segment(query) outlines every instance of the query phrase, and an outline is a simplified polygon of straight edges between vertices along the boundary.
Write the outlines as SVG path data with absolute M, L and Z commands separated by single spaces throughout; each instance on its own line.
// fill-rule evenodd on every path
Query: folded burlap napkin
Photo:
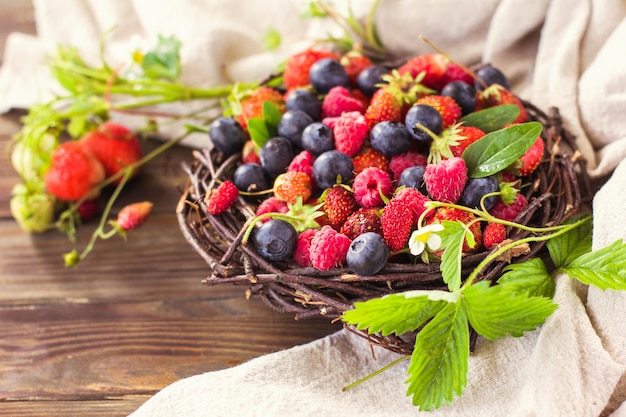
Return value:
M 593 248 L 600 248 L 626 236 L 626 136 L 626 61 L 622 55 L 626 37 L 626 4 L 620 0 L 514 0 L 461 2 L 452 0 L 382 0 L 375 20 L 383 43 L 400 57 L 433 51 L 417 38 L 422 34 L 463 63 L 492 62 L 510 77 L 514 92 L 542 108 L 559 107 L 566 127 L 575 134 L 593 177 L 608 180 L 594 199 Z M 158 34 L 174 34 L 183 42 L 182 55 L 185 82 L 207 86 L 263 78 L 279 60 L 320 34 L 333 29 L 329 22 L 299 20 L 301 2 L 277 0 L 190 0 L 157 3 L 147 0 L 113 0 L 106 2 L 82 0 L 36 0 L 38 37 L 15 34 L 9 38 L 0 75 L 0 111 L 13 107 L 24 107 L 50 96 L 49 79 L 40 63 L 43 54 L 59 42 L 74 44 L 95 60 L 100 33 L 117 25 L 109 41 L 109 57 L 121 59 L 136 47 L 154 42 Z M 555 300 L 560 306 L 541 328 L 520 338 L 505 338 L 492 342 L 480 339 L 469 363 L 468 383 L 463 395 L 448 406 L 428 413 L 434 416 L 626 416 L 626 293 L 603 291 L 577 284 L 566 276 L 558 276 Z M 162 390 L 133 413 L 131 417 L 164 416 L 414 415 L 420 414 L 405 395 L 406 362 L 347 392 L 340 388 L 396 359 L 397 355 L 378 347 L 373 352 L 364 340 L 344 330 L 334 334 L 302 346 L 264 356 L 232 368 L 183 379 Z M 274 52 L 263 52 L 260 38 L 272 26 L 285 36 L 285 46 Z M 372 2 L 363 0 L 353 4 L 355 16 L 363 16 Z M 345 7 L 346 1 L 334 1 L 340 7 Z M 33 51 L 26 58 L 23 50 Z

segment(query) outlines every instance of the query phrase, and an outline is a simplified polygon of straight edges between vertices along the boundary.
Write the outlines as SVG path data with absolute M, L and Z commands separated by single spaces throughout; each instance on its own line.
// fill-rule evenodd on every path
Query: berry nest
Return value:
M 269 262 L 259 255 L 252 244 L 241 244 L 248 221 L 255 216 L 256 206 L 240 196 L 233 207 L 223 214 L 215 216 L 208 214 L 204 196 L 222 180 L 226 179 L 240 162 L 242 155 L 236 154 L 223 161 L 219 152 L 204 150 L 194 151 L 194 162 L 182 165 L 189 178 L 177 207 L 177 216 L 182 233 L 191 246 L 206 262 L 211 272 L 203 282 L 207 285 L 230 284 L 246 286 L 246 298 L 256 297 L 277 312 L 295 314 L 296 319 L 323 317 L 333 320 L 337 319 L 356 302 L 404 291 L 422 289 L 448 289 L 442 279 L 438 263 L 389 263 L 375 276 L 358 276 L 345 267 L 323 272 L 312 267 L 303 268 L 294 262 Z M 524 101 L 530 120 L 542 123 L 546 152 L 542 161 L 534 172 L 524 180 L 522 191 L 529 203 L 516 219 L 517 223 L 538 227 L 561 224 L 568 218 L 577 213 L 584 204 L 589 202 L 592 195 L 589 179 L 586 175 L 585 160 L 577 150 L 575 139 L 564 127 L 557 108 L 551 108 L 547 113 Z M 375 344 L 401 354 L 411 354 L 415 335 L 389 336 L 372 335 L 347 327 Z M 479 279 L 494 280 L 498 278 L 507 264 L 521 262 L 540 255 L 546 243 L 538 242 L 530 245 L 530 251 L 509 260 L 497 260 L 487 265 Z M 484 251 L 463 256 L 462 274 L 465 278 L 491 251 Z M 528 236 L 528 232 L 517 229 L 510 231 L 508 237 L 514 241 Z

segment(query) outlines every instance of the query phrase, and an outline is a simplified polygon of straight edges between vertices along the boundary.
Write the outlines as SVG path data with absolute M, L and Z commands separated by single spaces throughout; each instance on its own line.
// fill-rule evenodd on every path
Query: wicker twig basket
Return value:
M 313 268 L 302 268 L 294 262 L 271 263 L 261 257 L 252 245 L 241 245 L 247 219 L 254 216 L 256 207 L 240 197 L 236 204 L 227 212 L 218 216 L 208 215 L 204 199 L 207 192 L 217 185 L 215 179 L 226 179 L 240 162 L 240 155 L 235 155 L 223 161 L 216 151 L 201 150 L 194 152 L 195 161 L 182 165 L 189 178 L 177 207 L 177 215 L 181 230 L 187 241 L 207 263 L 211 272 L 203 282 L 208 285 L 231 284 L 247 286 L 247 297 L 258 297 L 271 308 L 279 312 L 295 314 L 296 320 L 322 316 L 333 320 L 352 307 L 354 302 L 408 290 L 421 289 L 447 289 L 441 277 L 438 263 L 389 263 L 376 276 L 359 276 L 346 269 L 320 271 Z M 574 138 L 564 129 L 557 108 L 551 108 L 547 114 L 528 102 L 524 102 L 530 119 L 542 123 L 546 155 L 532 175 L 526 178 L 523 191 L 530 205 L 515 220 L 523 224 L 536 226 L 560 224 L 577 212 L 591 195 L 591 187 L 586 173 L 585 162 L 577 150 Z M 396 352 L 406 354 L 412 352 L 413 342 L 411 337 L 367 335 L 352 329 L 376 344 Z M 463 277 L 467 276 L 490 252 L 484 251 L 463 257 Z M 507 261 L 494 261 L 484 269 L 480 279 L 492 280 L 498 277 Z M 545 244 L 537 243 L 530 246 L 531 251 L 510 261 L 520 262 L 535 256 L 542 250 Z M 510 231 L 509 238 L 519 240 L 528 234 L 516 229 Z

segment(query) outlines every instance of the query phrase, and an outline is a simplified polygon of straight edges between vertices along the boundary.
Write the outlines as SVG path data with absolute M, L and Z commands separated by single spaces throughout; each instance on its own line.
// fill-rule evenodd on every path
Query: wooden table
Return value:
M 207 266 L 181 236 L 174 212 L 179 192 L 186 178 L 179 166 L 180 161 L 191 159 L 190 149 L 178 147 L 152 162 L 126 189 L 116 208 L 130 202 L 147 199 L 155 202 L 153 214 L 142 228 L 129 233 L 127 241 L 117 238 L 98 242 L 94 252 L 76 268 L 64 268 L 62 254 L 74 248 L 83 249 L 95 226 L 95 221 L 83 226 L 75 245 L 59 232 L 30 235 L 20 230 L 9 211 L 10 190 L 19 179 L 9 164 L 5 148 L 12 135 L 20 129 L 19 116 L 24 113 L 15 111 L 0 118 L 0 231 L 0 416 L 126 416 L 165 386 L 181 378 L 234 366 L 258 356 L 312 341 L 339 329 L 325 320 L 295 321 L 292 316 L 273 313 L 257 301 L 245 299 L 243 286 L 205 287 L 199 282 L 210 273 Z M 0 54 L 8 33 L 15 31 L 35 33 L 32 7 L 28 0 L 0 3 Z M 146 150 L 153 149 L 156 143 L 145 143 Z

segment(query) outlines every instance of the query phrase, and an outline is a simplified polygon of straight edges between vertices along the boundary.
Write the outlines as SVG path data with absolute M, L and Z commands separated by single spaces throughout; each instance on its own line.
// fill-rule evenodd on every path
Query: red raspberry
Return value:
M 299 266 L 306 267 L 311 266 L 310 249 L 312 237 L 317 233 L 317 229 L 307 229 L 300 233 L 297 241 L 295 250 L 293 255 L 294 259 Z
M 312 265 L 317 269 L 322 270 L 329 270 L 342 264 L 345 260 L 351 241 L 348 237 L 338 232 L 328 225 L 319 229 L 311 239 L 310 250 L 310 257 Z
M 381 193 L 389 198 L 392 192 L 392 183 L 389 174 L 375 167 L 369 167 L 357 175 L 353 182 L 354 198 L 361 207 L 374 207 L 381 206 L 383 202 Z
M 374 232 L 380 234 L 382 237 L 382 227 L 380 218 L 377 208 L 359 208 L 357 211 L 350 215 L 341 228 L 341 233 L 344 234 L 353 240 L 362 233 L 369 232 Z
M 358 112 L 344 112 L 337 121 L 333 129 L 336 149 L 351 157 L 355 155 L 360 151 L 368 136 L 368 131 L 367 124 L 363 115 Z
M 486 248 L 490 250 L 506 239 L 506 228 L 503 224 L 499 223 L 488 223 L 485 227 L 483 234 L 483 244 Z
M 424 181 L 431 198 L 437 201 L 455 203 L 459 200 L 468 178 L 465 161 L 459 157 L 454 157 L 442 161 L 436 164 L 430 164 L 426 166 L 424 176 Z
M 425 156 L 416 152 L 410 151 L 405 153 L 398 155 L 392 157 L 389 164 L 389 168 L 393 174 L 394 180 L 398 181 L 403 171 L 407 168 L 414 166 L 427 166 L 427 160 Z
M 86 221 L 94 217 L 98 213 L 99 209 L 99 204 L 98 199 L 94 198 L 95 199 L 89 199 L 84 201 L 77 207 L 77 211 L 82 221 Z
M 313 168 L 314 156 L 308 151 L 304 150 L 297 154 L 292 160 L 287 169 L 287 172 L 295 171 L 298 172 L 303 172 L 313 178 Z
M 426 209 L 427 208 L 423 205 L 430 200 L 429 198 L 418 191 L 415 188 L 409 187 L 403 188 L 398 191 L 392 200 L 398 200 L 403 201 L 406 206 L 410 209 L 413 223 L 416 227 L 419 219 L 419 218 Z
M 387 244 L 392 251 L 396 251 L 402 249 L 406 244 L 411 233 L 414 222 L 411 209 L 403 200 L 396 199 L 392 199 L 384 208 L 382 213 L 381 220 L 383 236 Z
M 230 208 L 236 201 L 240 192 L 231 180 L 226 180 L 216 188 L 212 190 L 207 196 L 206 203 L 208 212 L 213 215 L 217 215 L 221 214 Z
M 365 107 L 360 100 L 352 96 L 349 90 L 341 86 L 336 86 L 329 91 L 322 103 L 322 118 L 333 117 L 337 117 L 346 112 L 356 111 L 362 114 L 365 112 Z
M 489 212 L 493 216 L 503 220 L 510 221 L 514 221 L 521 212 L 528 204 L 528 202 L 524 195 L 520 193 L 517 193 L 515 201 L 508 205 L 504 203 L 501 199 L 498 199 L 494 205 Z
M 270 196 L 262 202 L 259 205 L 256 210 L 256 215 L 259 216 L 266 213 L 285 213 L 289 210 L 288 206 L 286 202 L 281 200 L 274 196 Z M 268 217 L 260 221 L 265 222 L 270 220 L 272 218 Z
M 365 169 L 372 166 L 376 167 L 386 172 L 389 170 L 389 161 L 387 157 L 376 151 L 370 147 L 365 147 L 358 154 L 353 157 L 353 162 L 355 175 L 357 175 Z

